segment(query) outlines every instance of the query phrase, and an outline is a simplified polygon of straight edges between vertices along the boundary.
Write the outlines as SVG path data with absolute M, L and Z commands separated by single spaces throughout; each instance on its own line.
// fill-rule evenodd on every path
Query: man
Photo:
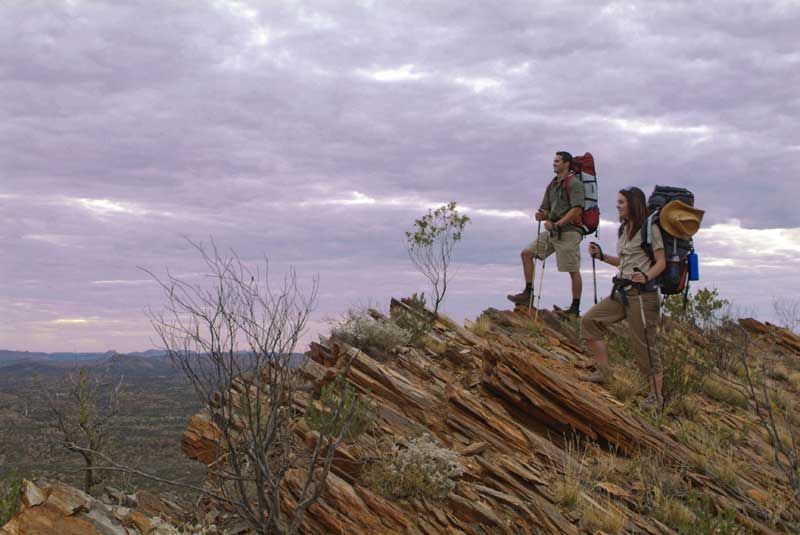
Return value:
M 583 236 L 581 229 L 572 223 L 579 220 L 583 209 L 585 192 L 582 181 L 576 177 L 570 176 L 571 154 L 565 151 L 556 152 L 553 164 L 553 169 L 556 175 L 548 185 L 541 204 L 535 216 L 537 221 L 544 221 L 545 230 L 526 248 L 521 252 L 521 256 L 526 286 L 520 294 L 509 295 L 508 299 L 517 304 L 529 305 L 533 289 L 533 257 L 543 260 L 555 252 L 559 272 L 567 272 L 570 276 L 573 301 L 565 312 L 579 316 L 582 281 L 580 273 L 580 246 Z

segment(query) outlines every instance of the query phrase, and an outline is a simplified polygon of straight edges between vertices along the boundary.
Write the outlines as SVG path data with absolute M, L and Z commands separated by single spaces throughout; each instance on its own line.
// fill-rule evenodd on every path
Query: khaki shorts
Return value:
M 576 231 L 562 231 L 560 239 L 555 233 L 551 236 L 549 232 L 543 232 L 528 246 L 522 251 L 532 253 L 535 257 L 542 260 L 548 257 L 554 253 L 556 254 L 557 266 L 559 272 L 578 272 L 580 269 L 580 244 L 583 237 L 581 233 Z
M 629 325 L 632 344 L 640 371 L 646 376 L 650 374 L 650 358 L 652 358 L 652 372 L 658 374 L 662 369 L 662 363 L 655 346 L 657 328 L 660 310 L 658 293 L 654 291 L 641 293 L 647 327 L 647 337 L 649 341 L 651 352 L 649 357 L 640 310 L 639 291 L 634 289 L 627 290 L 628 302 L 627 307 L 621 303 L 619 293 L 614 299 L 608 297 L 592 307 L 581 319 L 581 330 L 583 338 L 590 340 L 601 340 L 606 333 L 608 325 L 627 319 Z

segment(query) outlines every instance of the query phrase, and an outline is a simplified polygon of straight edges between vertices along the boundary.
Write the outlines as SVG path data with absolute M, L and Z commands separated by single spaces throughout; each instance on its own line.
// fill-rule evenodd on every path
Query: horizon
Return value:
M 0 108 L 0 198 L 3 258 L 0 262 L 0 346 L 16 352 L 139 352 L 158 347 L 145 310 L 163 306 L 163 295 L 142 268 L 161 275 L 168 269 L 191 282 L 202 281 L 202 263 L 184 237 L 233 250 L 251 267 L 267 256 L 276 282 L 293 266 L 304 290 L 319 276 L 318 303 L 297 352 L 301 352 L 349 308 L 373 304 L 386 311 L 390 300 L 429 290 L 406 256 L 402 234 L 429 209 L 453 200 L 472 220 L 455 252 L 455 273 L 442 310 L 459 323 L 489 308 L 511 308 L 505 297 L 524 286 L 518 252 L 534 238 L 536 224 L 531 217 L 551 177 L 554 152 L 593 153 L 597 165 L 602 219 L 598 242 L 612 250 L 616 237 L 615 191 L 634 184 L 649 194 L 656 184 L 689 187 L 706 215 L 696 240 L 701 278 L 693 288 L 714 288 L 742 314 L 777 323 L 773 300 L 800 300 L 800 215 L 789 200 L 798 198 L 800 107 L 800 57 L 796 50 L 800 4 L 776 0 L 752 5 L 722 1 L 680 4 L 666 1 L 591 4 L 511 1 L 495 6 L 446 1 L 399 5 L 367 1 L 345 5 L 222 0 L 213 2 L 133 4 L 73 1 L 0 5 L 0 94 L 7 105 Z M 568 281 L 550 258 L 545 272 L 542 308 L 569 303 Z M 592 270 L 585 244 L 581 244 L 582 314 L 593 302 Z M 597 265 L 598 297 L 608 295 L 613 268 Z M 581 30 L 567 33 L 563 25 L 577 21 Z

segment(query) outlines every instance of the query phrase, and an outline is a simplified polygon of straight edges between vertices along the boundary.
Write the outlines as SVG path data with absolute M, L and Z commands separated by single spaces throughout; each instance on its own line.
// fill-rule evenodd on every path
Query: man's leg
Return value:
M 582 294 L 582 277 L 580 271 L 576 271 L 574 272 L 570 272 L 572 295 L 573 300 L 571 308 L 579 309 L 580 302 Z
M 579 232 L 565 231 L 558 239 L 554 240 L 559 271 L 569 273 L 571 281 L 572 302 L 567 310 L 571 314 L 579 315 L 580 304 L 580 300 L 582 292 L 582 278 L 580 272 L 580 247 L 582 236 Z
M 516 304 L 530 305 L 531 296 L 533 291 L 534 263 L 534 257 L 539 258 L 544 258 L 553 252 L 552 245 L 546 232 L 543 232 L 527 247 L 521 251 L 521 258 L 526 286 L 521 293 L 513 295 L 508 295 L 507 298 Z
M 534 259 L 534 253 L 530 250 L 526 249 L 521 252 L 521 257 L 526 285 L 526 289 L 530 285 L 531 285 L 533 281 Z

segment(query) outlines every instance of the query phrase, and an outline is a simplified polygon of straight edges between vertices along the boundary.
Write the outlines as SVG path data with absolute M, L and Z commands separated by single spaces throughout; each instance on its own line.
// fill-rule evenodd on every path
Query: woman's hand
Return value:
M 594 242 L 590 242 L 588 246 L 588 250 L 591 256 L 595 258 L 598 258 L 602 260 L 602 250 L 599 245 Z

